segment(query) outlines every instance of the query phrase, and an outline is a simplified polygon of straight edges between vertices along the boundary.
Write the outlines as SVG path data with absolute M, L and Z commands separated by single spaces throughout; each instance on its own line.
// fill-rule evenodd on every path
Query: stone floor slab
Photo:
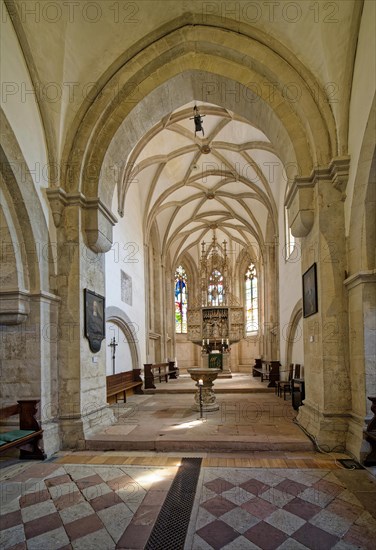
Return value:
M 39 550 L 43 549 L 54 550 L 61 550 L 64 546 L 69 545 L 69 540 L 65 531 L 63 527 L 60 528 L 44 533 L 27 541 L 27 546 L 28 550 Z

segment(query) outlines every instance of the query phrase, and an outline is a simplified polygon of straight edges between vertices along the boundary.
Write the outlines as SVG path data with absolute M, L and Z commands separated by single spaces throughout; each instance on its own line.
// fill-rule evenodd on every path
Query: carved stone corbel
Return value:
M 110 250 L 112 245 L 112 237 L 113 227 L 117 221 L 117 219 L 106 207 L 99 198 L 89 198 L 91 199 L 86 199 L 84 207 L 84 215 L 83 219 L 84 223 L 84 230 L 88 247 L 95 252 L 100 253 L 104 253 Z
M 314 205 L 313 201 L 314 195 L 314 180 L 310 177 L 308 178 L 296 178 L 293 183 L 288 193 L 285 204 L 288 210 L 288 219 L 291 230 L 293 236 L 299 238 L 306 237 L 312 229 L 314 220 Z
M 346 156 L 333 159 L 327 167 L 316 167 L 308 177 L 297 177 L 294 181 L 286 197 L 285 205 L 288 210 L 288 219 L 291 230 L 293 236 L 299 238 L 307 236 L 313 227 L 315 211 L 314 196 L 314 190 L 318 181 L 326 181 L 331 182 L 332 186 L 342 194 L 342 200 L 345 200 L 345 192 L 347 184 L 349 171 L 350 158 Z
M 79 206 L 83 211 L 83 229 L 87 246 L 96 253 L 103 253 L 109 251 L 112 245 L 112 228 L 118 220 L 103 203 L 99 198 L 87 198 L 81 193 L 72 193 L 68 194 L 61 188 L 47 189 L 47 193 L 55 226 L 60 227 L 64 209 L 66 206 L 75 205 Z
M 63 189 L 59 188 L 50 188 L 46 190 L 47 196 L 49 201 L 54 223 L 56 228 L 60 227 L 63 211 L 67 203 L 67 195 Z
M 0 293 L 0 323 L 3 325 L 17 325 L 26 321 L 30 311 L 29 294 L 27 291 L 22 291 L 18 290 L 5 290 Z

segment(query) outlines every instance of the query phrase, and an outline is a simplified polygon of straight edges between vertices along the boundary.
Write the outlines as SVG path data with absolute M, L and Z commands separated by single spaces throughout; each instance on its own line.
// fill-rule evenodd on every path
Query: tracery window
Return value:
M 179 334 L 187 333 L 187 311 L 188 301 L 187 278 L 186 272 L 182 266 L 180 266 L 176 269 L 175 276 L 175 321 L 176 333 L 181 333 Z
M 250 263 L 247 269 L 245 276 L 245 293 L 246 315 L 246 333 L 248 334 L 253 333 L 258 331 L 258 285 L 256 268 L 254 264 Z
M 212 306 L 218 306 L 223 305 L 224 295 L 223 276 L 219 270 L 214 269 L 211 274 L 209 278 L 208 293 L 208 304 Z

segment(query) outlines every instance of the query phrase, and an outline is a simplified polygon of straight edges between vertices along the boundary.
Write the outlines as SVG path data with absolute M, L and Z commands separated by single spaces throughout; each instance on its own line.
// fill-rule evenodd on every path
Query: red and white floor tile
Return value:
M 246 550 L 251 549 L 274 550 L 370 550 L 375 548 L 376 530 L 376 484 L 369 472 L 319 469 L 237 468 L 202 467 L 184 550 Z M 172 467 L 87 464 L 62 464 L 51 462 L 32 465 L 2 477 L 0 517 L 0 549 L 5 550 L 104 550 L 125 549 L 142 550 L 146 544 L 177 470 L 177 466 Z
M 192 514 L 186 550 L 239 550 L 252 549 L 275 550 L 332 550 L 375 549 L 376 521 L 344 484 L 334 473 L 326 470 L 232 469 L 207 468 L 202 471 L 195 507 Z

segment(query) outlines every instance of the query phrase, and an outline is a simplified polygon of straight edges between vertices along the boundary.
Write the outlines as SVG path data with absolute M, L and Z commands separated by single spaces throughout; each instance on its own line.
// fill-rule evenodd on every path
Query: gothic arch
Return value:
M 24 289 L 30 292 L 50 291 L 50 275 L 54 274 L 54 269 L 49 232 L 37 192 L 26 162 L 15 136 L 2 110 L 0 110 L 0 124 L 2 131 L 0 152 L 1 156 L 1 172 L 4 189 L 8 204 L 16 205 L 8 214 L 13 218 L 14 226 L 18 228 L 14 233 L 16 240 L 15 244 L 21 252 L 24 261 L 18 264 L 23 272 L 22 277 Z
M 12 345 L 0 345 L 0 359 L 3 364 L 2 371 L 2 392 L 1 399 L 12 402 L 17 399 L 41 396 L 42 425 L 45 433 L 45 450 L 48 454 L 56 451 L 60 446 L 59 429 L 56 419 L 59 413 L 59 400 L 57 396 L 58 376 L 57 362 L 58 352 L 58 342 L 63 332 L 57 321 L 60 298 L 53 293 L 50 283 L 55 273 L 49 230 L 33 180 L 18 142 L 3 111 L 0 109 L 0 125 L 2 130 L 0 150 L 0 184 L 4 219 L 2 226 L 6 232 L 2 237 L 2 246 L 6 245 L 11 258 L 10 266 L 12 271 L 2 282 L 0 290 L 0 323 L 6 325 L 21 325 L 19 330 L 12 328 L 9 338 Z M 8 335 L 5 330 L 3 344 L 7 341 Z M 2 276 L 7 262 L 2 265 Z
M 137 340 L 137 336 L 132 328 L 133 325 L 131 320 L 127 314 L 122 310 L 115 306 L 111 306 L 106 309 L 106 322 L 113 322 L 119 326 L 124 333 L 130 348 L 132 361 L 132 369 L 141 368 L 140 358 L 141 356 Z
M 190 254 L 186 252 L 184 255 L 178 257 L 177 260 L 172 267 L 172 279 L 174 278 L 174 274 L 176 269 L 179 265 L 182 265 L 186 272 L 188 279 L 189 286 L 188 289 L 188 293 L 189 299 L 193 299 L 197 294 L 199 289 L 196 288 L 195 283 L 198 279 L 198 271 L 197 267 Z
M 376 96 L 375 96 L 368 120 L 362 143 L 355 179 L 351 209 L 349 236 L 349 275 L 354 274 L 361 270 L 372 270 L 376 268 L 375 235 L 375 226 L 374 222 L 376 215 L 376 168 L 375 135 L 374 127 L 376 115 Z
M 289 322 L 287 326 L 282 328 L 283 333 L 282 336 L 285 337 L 287 343 L 286 350 L 285 365 L 289 365 L 292 361 L 292 351 L 295 340 L 299 335 L 296 334 L 297 329 L 299 322 L 302 318 L 303 312 L 303 302 L 301 298 L 296 304 L 291 314 Z M 303 339 L 303 333 L 299 336 Z
M 103 204 L 109 207 L 114 187 L 114 182 L 104 183 L 109 178 L 99 178 L 106 153 L 114 136 L 127 116 L 132 123 L 133 134 L 140 133 L 133 139 L 133 146 L 151 126 L 182 103 L 171 83 L 172 79 L 188 71 L 202 71 L 207 79 L 212 75 L 246 87 L 249 99 L 258 97 L 259 101 L 256 107 L 252 101 L 248 101 L 248 116 L 261 122 L 264 127 L 267 120 L 273 129 L 272 142 L 277 143 L 285 150 L 280 152 L 284 162 L 296 161 L 304 175 L 308 175 L 316 163 L 325 164 L 338 152 L 335 122 L 325 94 L 312 75 L 299 61 L 278 42 L 258 31 L 257 36 L 251 27 L 240 32 L 212 25 L 184 25 L 175 29 L 175 22 L 162 33 L 159 29 L 148 45 L 144 43 L 132 58 L 117 60 L 97 85 L 100 92 L 86 112 L 80 112 L 70 132 L 65 146 L 62 165 L 75 167 L 71 174 L 65 174 L 63 188 L 68 192 L 81 191 L 88 197 L 99 196 Z M 167 102 L 152 103 L 153 109 L 144 109 L 148 118 L 140 119 L 140 105 L 150 93 L 168 84 L 171 92 Z M 295 82 L 300 94 L 299 101 L 289 101 L 284 92 L 287 82 Z M 275 87 L 273 96 L 263 91 L 270 89 L 266 84 Z M 318 90 L 318 98 L 311 93 L 314 85 Z M 184 89 L 180 86 L 175 89 L 179 93 Z M 226 107 L 227 97 L 222 102 Z

